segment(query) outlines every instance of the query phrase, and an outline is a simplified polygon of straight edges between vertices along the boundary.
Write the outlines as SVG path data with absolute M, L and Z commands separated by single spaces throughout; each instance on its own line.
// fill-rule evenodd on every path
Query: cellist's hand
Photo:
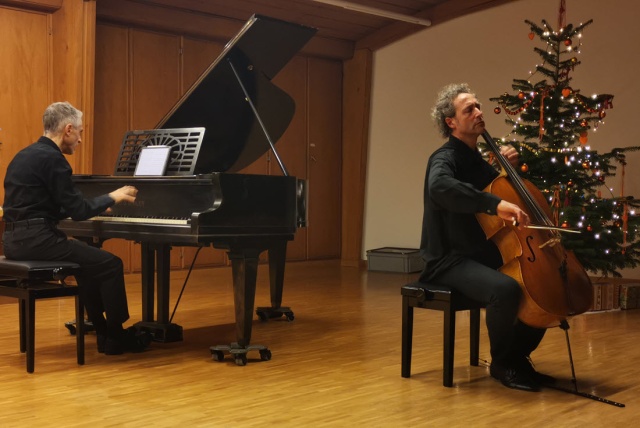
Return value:
M 513 223 L 520 228 L 524 227 L 530 224 L 530 220 L 528 215 L 521 209 L 516 205 L 512 203 L 502 200 L 497 207 L 497 215 L 501 218 L 509 222 Z
M 519 164 L 519 154 L 517 150 L 513 147 L 509 145 L 504 145 L 500 147 L 500 151 L 502 155 L 503 156 L 504 156 L 512 166 L 517 167 Z

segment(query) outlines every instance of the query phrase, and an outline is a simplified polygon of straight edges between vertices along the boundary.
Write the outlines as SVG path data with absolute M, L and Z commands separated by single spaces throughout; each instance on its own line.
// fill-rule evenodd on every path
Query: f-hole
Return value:
M 536 261 L 536 258 L 535 253 L 531 246 L 530 241 L 534 239 L 533 236 L 530 235 L 526 237 L 526 241 L 527 247 L 528 247 L 531 254 L 531 256 L 527 257 L 527 260 L 532 263 Z

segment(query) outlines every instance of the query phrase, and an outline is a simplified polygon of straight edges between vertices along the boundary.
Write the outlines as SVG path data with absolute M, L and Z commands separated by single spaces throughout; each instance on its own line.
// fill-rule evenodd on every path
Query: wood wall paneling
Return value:
M 99 24 L 96 33 L 96 72 L 94 122 L 93 173 L 110 175 L 114 173 L 115 166 L 124 135 L 129 129 L 130 116 L 129 93 L 130 89 L 129 74 L 129 30 L 123 27 Z
M 309 217 L 308 237 L 309 259 L 339 258 L 341 249 L 341 211 L 342 127 L 342 62 L 320 59 L 309 59 L 309 65 L 309 140 L 308 191 L 310 196 L 308 209 Z
M 0 179 L 3 184 L 7 166 L 18 151 L 32 143 L 42 134 L 42 113 L 51 100 L 51 92 L 50 81 L 52 60 L 51 53 L 50 18 L 47 14 L 28 11 L 17 10 L 0 7 L 0 57 L 3 61 L 0 71 L 0 140 Z M 4 188 L 0 185 L 0 197 L 4 201 Z
M 302 179 L 307 179 L 307 128 L 308 124 L 307 105 L 307 58 L 297 56 L 292 59 L 273 80 L 274 84 L 291 96 L 295 102 L 295 112 L 289 126 L 275 146 L 278 153 L 289 175 Z M 307 260 L 307 229 L 298 229 L 293 241 L 289 242 L 287 246 L 287 260 Z M 269 151 L 269 175 L 284 175 L 273 153 Z
M 94 66 L 95 28 L 95 6 L 93 2 L 85 8 L 85 0 L 64 0 L 61 8 L 51 15 L 52 19 L 53 48 L 52 87 L 53 101 L 68 101 L 87 115 L 84 119 L 84 137 L 91 139 L 92 130 Z M 87 172 L 91 165 L 91 145 L 81 144 L 73 156 L 66 156 L 75 173 Z
M 54 12 L 61 8 L 64 0 L 0 0 L 0 5 L 5 5 L 14 7 L 26 10 L 34 10 L 48 12 Z
M 132 30 L 130 38 L 131 48 L 130 52 L 131 76 L 131 129 L 153 129 L 160 120 L 178 100 L 181 94 L 180 75 L 180 37 L 140 30 Z

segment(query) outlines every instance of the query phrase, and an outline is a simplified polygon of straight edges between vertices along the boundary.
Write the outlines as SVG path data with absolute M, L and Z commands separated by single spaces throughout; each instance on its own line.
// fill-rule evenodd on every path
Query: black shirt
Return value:
M 451 136 L 449 141 L 431 155 L 428 163 L 424 188 L 424 209 L 421 244 L 421 253 L 426 262 L 426 266 L 420 278 L 424 283 L 434 279 L 437 275 L 453 266 L 462 257 L 468 257 L 482 262 L 486 260 L 494 261 L 499 254 L 494 244 L 487 239 L 475 216 L 476 212 L 495 215 L 500 198 L 483 190 L 498 176 L 498 172 L 487 162 L 482 157 L 478 151 L 472 149 L 459 139 Z
M 28 219 L 43 218 L 54 223 L 68 216 L 75 220 L 84 220 L 94 216 L 104 211 L 116 202 L 108 195 L 103 195 L 90 199 L 85 199 L 72 180 L 72 169 L 68 162 L 57 145 L 50 139 L 43 136 L 36 142 L 18 152 L 7 168 L 4 184 L 5 198 L 3 206 L 5 222 L 14 222 Z

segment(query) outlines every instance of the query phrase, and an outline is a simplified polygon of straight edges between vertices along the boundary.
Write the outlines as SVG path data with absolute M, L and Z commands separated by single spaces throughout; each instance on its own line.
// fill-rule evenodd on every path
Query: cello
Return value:
M 558 390 L 618 407 L 625 407 L 624 404 L 579 391 L 576 378 L 568 333 L 568 318 L 585 312 L 592 306 L 593 290 L 590 279 L 574 253 L 563 248 L 560 237 L 560 232 L 572 231 L 558 227 L 550 220 L 551 212 L 546 200 L 540 190 L 530 182 L 521 178 L 515 169 L 501 153 L 498 146 L 486 130 L 482 136 L 501 166 L 501 173 L 483 190 L 492 193 L 507 201 L 518 205 L 531 218 L 531 224 L 525 228 L 518 228 L 516 224 L 509 224 L 499 217 L 481 213 L 475 214 L 486 236 L 496 244 L 503 260 L 503 264 L 499 270 L 517 281 L 523 292 L 517 317 L 525 324 L 538 328 L 559 327 L 565 331 L 572 374 L 573 390 L 557 386 L 549 386 Z
M 560 233 L 565 230 L 556 226 L 550 219 L 551 212 L 544 196 L 532 183 L 520 177 L 513 165 L 501 154 L 498 146 L 486 130 L 482 136 L 500 164 L 501 172 L 484 190 L 519 206 L 531 218 L 531 225 L 525 228 L 519 228 L 496 216 L 479 213 L 476 216 L 486 236 L 497 245 L 503 260 L 503 265 L 499 270 L 517 281 L 523 292 L 517 317 L 525 324 L 538 328 L 546 328 L 559 326 L 569 317 L 586 312 L 591 307 L 593 296 L 592 282 L 573 252 L 565 249 L 561 244 Z

